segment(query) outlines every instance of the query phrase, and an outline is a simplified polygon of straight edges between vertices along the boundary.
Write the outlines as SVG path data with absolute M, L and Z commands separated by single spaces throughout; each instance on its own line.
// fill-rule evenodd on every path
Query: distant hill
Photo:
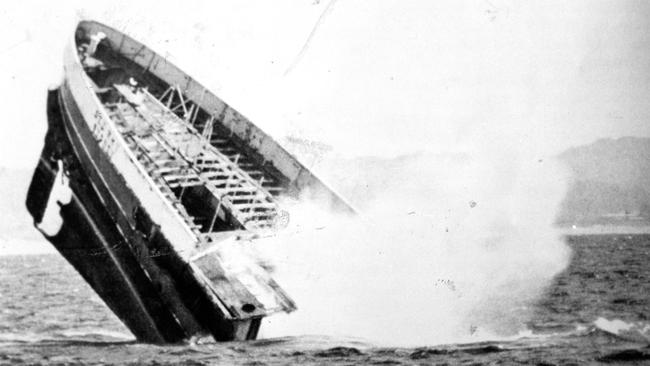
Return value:
M 619 224 L 631 225 L 650 223 L 650 138 L 625 137 L 617 139 L 601 139 L 591 144 L 569 149 L 559 155 L 559 159 L 566 164 L 572 174 L 572 181 L 562 205 L 557 220 L 560 225 Z

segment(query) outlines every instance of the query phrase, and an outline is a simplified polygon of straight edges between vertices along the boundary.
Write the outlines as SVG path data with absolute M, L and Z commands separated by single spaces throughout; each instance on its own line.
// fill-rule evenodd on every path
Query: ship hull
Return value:
M 209 334 L 221 341 L 255 339 L 261 319 L 238 321 L 226 319 L 200 286 L 193 281 L 188 267 L 170 249 L 169 243 L 150 221 L 146 212 L 141 211 L 135 216 L 144 218 L 135 223 L 132 217 L 120 217 L 117 208 L 120 203 L 110 201 L 119 189 L 121 195 L 130 194 L 129 201 L 139 208 L 137 197 L 119 179 L 119 174 L 108 165 L 101 171 L 96 167 L 105 159 L 98 148 L 91 156 L 92 140 L 84 142 L 84 135 L 91 136 L 90 131 L 82 131 L 86 124 L 73 99 L 66 97 L 66 85 L 48 94 L 48 131 L 44 147 L 28 192 L 27 207 L 37 224 L 42 220 L 57 173 L 56 161 L 64 161 L 72 195 L 70 203 L 61 206 L 60 213 L 63 223 L 57 234 L 46 237 L 90 285 L 139 340 L 153 343 L 176 342 L 195 336 Z M 107 180 L 112 183 L 103 185 Z
M 296 310 L 296 305 L 274 280 L 266 267 L 241 252 L 246 243 L 252 243 L 262 232 L 275 232 L 289 216 L 280 207 L 278 196 L 311 197 L 349 214 L 355 212 L 277 143 L 238 112 L 167 60 L 137 41 L 114 29 L 96 22 L 81 21 L 64 53 L 64 79 L 60 87 L 48 94 L 48 131 L 43 151 L 28 192 L 27 205 L 37 228 L 78 271 L 139 340 L 158 343 L 176 342 L 196 336 L 211 334 L 217 341 L 256 339 L 262 317 Z

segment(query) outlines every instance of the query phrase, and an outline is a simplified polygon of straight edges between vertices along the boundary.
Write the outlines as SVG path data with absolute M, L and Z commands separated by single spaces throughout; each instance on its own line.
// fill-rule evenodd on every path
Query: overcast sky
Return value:
M 461 151 L 479 146 L 542 155 L 604 137 L 649 136 L 650 109 L 650 3 L 625 1 L 556 1 L 550 2 L 488 1 L 380 1 L 340 0 L 330 5 L 326 0 L 267 1 L 145 2 L 105 1 L 90 5 L 88 1 L 52 2 L 9 2 L 0 11 L 0 98 L 4 113 L 0 123 L 0 165 L 32 168 L 37 158 L 45 130 L 45 106 L 46 88 L 60 81 L 62 50 L 80 16 L 97 19 L 127 32 L 172 60 L 278 139 L 290 135 L 327 143 L 340 155 L 394 155 L 418 150 Z M 317 28 L 304 52 L 300 52 L 317 22 Z

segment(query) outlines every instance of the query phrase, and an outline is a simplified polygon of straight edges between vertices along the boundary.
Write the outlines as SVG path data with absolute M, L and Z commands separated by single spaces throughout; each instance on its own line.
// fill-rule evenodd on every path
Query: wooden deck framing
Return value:
M 213 232 L 216 219 L 229 220 L 232 225 L 250 230 L 256 230 L 272 228 L 280 209 L 272 193 L 279 194 L 283 189 L 278 186 L 269 186 L 262 171 L 255 169 L 255 165 L 242 159 L 242 153 L 228 143 L 228 139 L 215 136 L 212 130 L 213 115 L 204 125 L 203 131 L 199 132 L 191 123 L 196 117 L 198 109 L 193 103 L 189 108 L 178 88 L 171 88 L 162 95 L 161 99 L 167 98 L 167 105 L 144 89 L 137 89 L 129 85 L 115 84 L 114 88 L 122 96 L 118 102 L 105 104 L 108 113 L 129 145 L 161 191 L 174 205 L 191 229 L 196 233 Z M 214 199 L 209 202 L 216 204 L 213 217 L 208 227 L 197 225 L 182 203 L 182 199 L 187 189 L 198 186 L 206 187 Z M 177 93 L 178 105 L 172 106 L 173 93 Z M 185 120 L 173 112 L 181 109 Z

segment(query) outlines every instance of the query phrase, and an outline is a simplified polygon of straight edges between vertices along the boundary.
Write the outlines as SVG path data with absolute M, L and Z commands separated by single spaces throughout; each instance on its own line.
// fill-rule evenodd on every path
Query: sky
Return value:
M 47 87 L 58 84 L 62 76 L 62 52 L 79 18 L 96 19 L 123 30 L 169 58 L 276 138 L 291 136 L 324 144 L 339 156 L 375 155 L 391 156 L 418 151 L 465 151 L 481 146 L 507 150 L 514 154 L 548 155 L 604 137 L 649 136 L 650 98 L 650 3 L 627 1 L 547 1 L 528 3 L 513 1 L 358 1 L 279 0 L 273 2 L 248 0 L 223 2 L 118 1 L 12 2 L 0 9 L 0 89 L 4 115 L 0 123 L 0 166 L 31 168 L 38 156 L 45 130 L 45 100 Z

